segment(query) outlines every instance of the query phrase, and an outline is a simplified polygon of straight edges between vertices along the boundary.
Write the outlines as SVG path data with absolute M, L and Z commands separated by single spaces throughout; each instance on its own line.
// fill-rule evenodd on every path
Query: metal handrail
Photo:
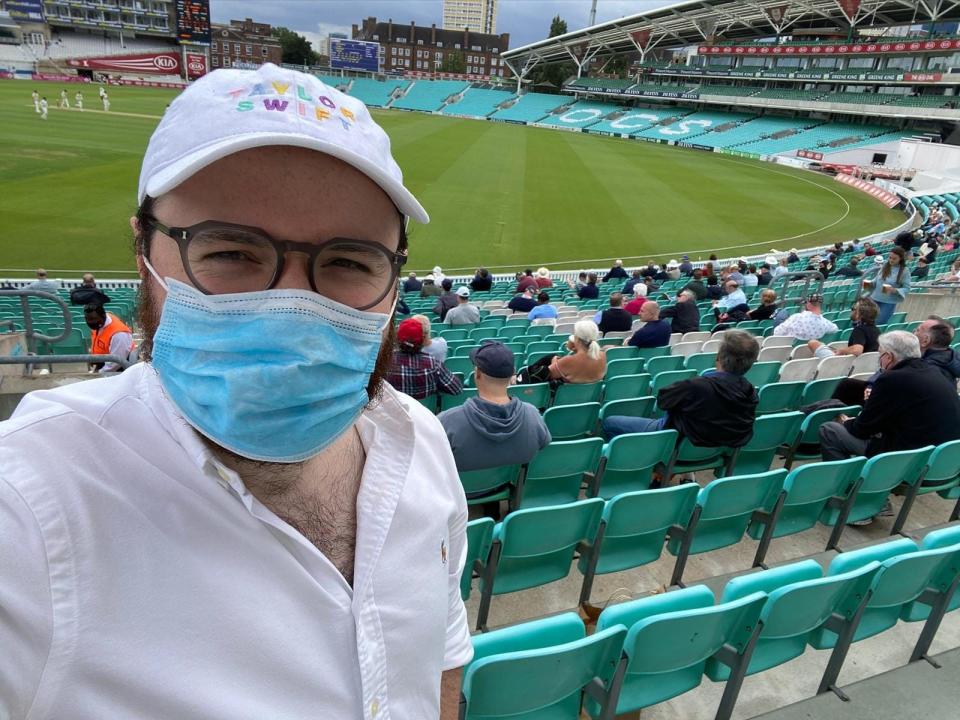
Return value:
M 36 341 L 39 340 L 55 344 L 69 338 L 72 331 L 72 317 L 68 305 L 58 296 L 48 292 L 26 289 L 12 289 L 8 290 L 0 290 L 0 297 L 19 297 L 25 325 L 24 331 L 27 339 L 28 353 L 35 354 L 36 350 Z M 52 301 L 61 308 L 64 320 L 64 331 L 56 337 L 33 331 L 32 311 L 29 302 L 30 296 Z

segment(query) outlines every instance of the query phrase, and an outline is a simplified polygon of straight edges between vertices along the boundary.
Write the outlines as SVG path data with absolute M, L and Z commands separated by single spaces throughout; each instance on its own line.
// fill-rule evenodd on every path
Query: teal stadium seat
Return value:
M 733 463 L 732 473 L 736 475 L 766 472 L 770 467 L 778 448 L 783 445 L 792 446 L 798 433 L 804 416 L 799 412 L 787 412 L 758 416 L 754 423 L 753 435 L 748 443 L 740 448 Z
M 590 434 L 596 429 L 601 404 L 597 402 L 589 402 L 580 404 L 549 407 L 544 413 L 543 418 L 554 440 L 570 440 L 582 438 Z
M 485 517 L 468 522 L 466 531 L 467 543 L 467 555 L 461 578 L 461 598 L 465 601 L 469 598 L 471 591 L 471 582 L 475 572 L 481 572 L 489 555 L 492 539 L 492 534 L 495 522 L 491 519 Z
M 530 461 L 518 494 L 517 508 L 526 508 L 565 504 L 576 501 L 584 484 L 592 484 L 600 461 L 603 442 L 599 437 L 579 440 L 551 442 Z
M 659 466 L 665 466 L 669 461 L 678 437 L 677 430 L 662 430 L 662 431 L 621 435 L 614 438 L 603 448 L 600 464 L 594 483 L 588 490 L 589 495 L 610 499 L 622 493 L 649 489 L 653 478 L 653 470 Z

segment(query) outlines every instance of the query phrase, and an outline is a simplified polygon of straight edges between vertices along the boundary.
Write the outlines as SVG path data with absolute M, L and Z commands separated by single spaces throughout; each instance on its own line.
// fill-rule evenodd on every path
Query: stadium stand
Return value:
M 418 110 L 429 112 L 439 111 L 447 99 L 464 92 L 469 86 L 467 82 L 441 80 L 425 81 L 419 80 L 413 82 L 402 96 L 393 101 L 390 107 L 398 109 Z
M 558 108 L 572 103 L 572 98 L 568 96 L 556 95 L 550 95 L 532 92 L 520 95 L 517 102 L 506 109 L 502 109 L 491 115 L 491 119 L 527 122 L 537 122 Z
M 351 83 L 349 94 L 359 99 L 369 106 L 384 107 L 391 101 L 394 92 L 399 89 L 404 88 L 408 85 L 409 81 L 401 79 L 378 80 L 371 78 L 355 78 Z
M 50 43 L 46 45 L 40 57 L 53 60 L 58 60 L 96 56 L 110 56 L 169 51 L 176 48 L 169 43 L 149 38 L 124 38 L 122 42 L 117 38 L 106 35 L 90 35 L 79 33 L 62 32 L 55 35 Z
M 622 111 L 624 107 L 608 103 L 582 100 L 558 113 L 552 114 L 543 120 L 539 124 L 568 128 L 583 128 L 591 126 L 613 113 Z
M 632 136 L 660 122 L 673 118 L 680 118 L 687 114 L 685 110 L 678 108 L 647 108 L 637 107 L 623 110 L 617 114 L 588 127 L 588 131 L 593 132 Z
M 492 89 L 483 89 L 471 87 L 457 100 L 442 107 L 440 112 L 445 114 L 484 118 L 495 112 L 499 106 L 512 98 L 517 97 L 512 93 L 507 91 Z
M 812 101 L 820 100 L 828 92 L 819 90 L 800 90 L 792 88 L 767 88 L 755 94 L 756 98 L 789 100 Z
M 818 122 L 811 119 L 798 119 L 775 116 L 763 116 L 743 123 L 722 131 L 717 130 L 701 136 L 697 139 L 699 144 L 722 148 L 735 147 L 744 143 L 777 134 L 784 133 L 794 134 L 814 125 Z
M 349 86 L 352 78 L 346 77 L 342 77 L 338 75 L 325 75 L 317 74 L 316 77 L 327 85 L 341 90 Z
M 637 137 L 643 137 L 672 140 L 684 140 L 702 135 L 714 128 L 734 123 L 741 123 L 754 117 L 745 113 L 725 113 L 713 111 L 704 111 L 690 114 L 669 125 L 659 125 L 637 133 Z

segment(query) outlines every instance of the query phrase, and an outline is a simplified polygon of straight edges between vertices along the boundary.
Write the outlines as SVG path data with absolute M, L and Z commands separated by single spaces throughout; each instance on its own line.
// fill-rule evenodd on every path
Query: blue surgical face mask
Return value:
M 168 293 L 153 341 L 152 361 L 164 391 L 188 423 L 215 443 L 241 456 L 267 462 L 299 462 L 320 452 L 353 425 L 369 399 L 366 389 L 391 315 L 355 310 L 307 290 L 278 290 L 210 296 L 170 278 L 162 282 Z

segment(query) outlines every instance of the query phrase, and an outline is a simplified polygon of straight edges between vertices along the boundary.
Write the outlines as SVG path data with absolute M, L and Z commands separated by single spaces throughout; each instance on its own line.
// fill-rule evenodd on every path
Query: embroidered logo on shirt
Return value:
M 441 539 L 440 552 L 442 564 L 446 566 L 447 560 L 447 548 L 445 543 L 445 539 Z

